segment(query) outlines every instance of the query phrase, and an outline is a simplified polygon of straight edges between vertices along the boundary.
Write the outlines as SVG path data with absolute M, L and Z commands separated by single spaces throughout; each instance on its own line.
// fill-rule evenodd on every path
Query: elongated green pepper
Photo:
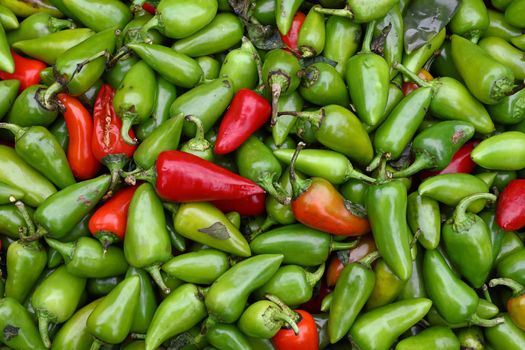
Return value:
M 237 93 L 241 88 L 254 89 L 258 83 L 257 62 L 257 53 L 255 48 L 251 42 L 245 37 L 243 37 L 241 47 L 230 51 L 225 57 L 220 69 L 219 76 L 225 76 L 230 78 L 233 84 L 234 93 Z
M 460 343 L 456 335 L 448 327 L 436 326 L 428 328 L 416 335 L 404 339 L 396 345 L 395 350 L 412 350 L 417 349 L 440 350 L 456 350 L 460 348 Z
M 491 345 L 494 350 L 521 349 L 525 346 L 525 333 L 515 325 L 508 314 L 503 314 L 504 322 L 494 327 L 485 328 L 484 333 L 487 341 L 489 345 Z
M 522 58 L 525 54 L 524 52 L 518 49 L 503 39 L 496 37 L 485 37 L 479 42 L 479 46 L 485 50 L 492 58 L 511 69 L 516 79 L 521 80 L 525 79 L 525 63 Z
M 62 0 L 64 5 L 73 16 L 86 26 L 98 32 L 102 31 L 106 29 L 115 27 L 122 29 L 131 19 L 131 13 L 128 7 L 120 1 L 114 0 Z
M 164 271 L 170 275 L 189 283 L 204 284 L 211 284 L 225 272 L 229 269 L 230 263 L 226 254 L 220 251 L 213 249 L 206 249 L 198 251 L 186 253 L 173 258 L 162 266 L 163 271 Z
M 415 192 L 413 192 L 408 196 L 407 209 L 407 216 L 409 227 L 414 235 L 418 230 L 420 234 L 418 241 L 425 249 L 435 249 L 439 243 L 441 230 L 441 220 L 439 206 L 437 201 L 426 196 L 422 196 Z
M 303 72 L 299 89 L 301 96 L 306 100 L 317 105 L 323 106 L 329 104 L 336 104 L 345 107 L 349 105 L 349 99 L 348 92 L 342 77 L 331 65 L 323 62 L 319 62 L 308 66 Z
M 519 170 L 525 167 L 525 153 L 524 149 L 525 141 L 525 133 L 518 131 L 509 131 L 491 137 L 484 140 L 478 145 L 474 149 L 471 154 L 472 160 L 477 164 L 487 169 L 500 170 Z
M 2 99 L 0 103 L 0 121 L 4 117 L 13 104 L 17 96 L 20 85 L 20 81 L 12 79 L 13 80 L 4 80 L 0 82 L 0 96 Z
M 341 9 L 330 9 L 318 8 L 317 11 L 327 14 L 346 17 L 351 19 L 356 23 L 367 23 L 381 18 L 386 15 L 393 6 L 398 3 L 398 0 L 384 0 L 371 2 L 360 0 L 347 0 L 345 8 Z
M 43 350 L 47 348 L 42 341 L 38 333 L 38 331 L 28 311 L 19 302 L 14 299 L 9 297 L 0 299 L 0 326 L 3 331 L 0 334 L 0 341 L 11 348 L 22 350 Z
M 326 22 L 326 34 L 325 47 L 323 52 L 323 56 L 336 62 L 337 62 L 336 69 L 341 76 L 345 75 L 347 62 L 350 57 L 356 53 L 359 47 L 362 31 L 360 25 L 347 18 L 336 16 L 329 16 Z

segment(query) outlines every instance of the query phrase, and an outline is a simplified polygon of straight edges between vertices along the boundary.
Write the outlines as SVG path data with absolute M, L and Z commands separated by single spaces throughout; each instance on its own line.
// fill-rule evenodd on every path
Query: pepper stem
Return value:
M 351 19 L 355 18 L 353 13 L 348 6 L 344 6 L 346 7 L 342 9 L 330 9 L 319 7 L 315 7 L 314 10 L 319 13 L 330 15 L 338 16 L 347 18 Z
M 417 154 L 415 160 L 411 165 L 404 169 L 393 173 L 392 175 L 394 179 L 395 178 L 409 177 L 420 171 L 424 169 L 426 169 L 432 165 L 432 161 L 428 157 L 423 154 Z
M 121 177 L 123 177 L 125 182 L 129 185 L 135 185 L 137 180 L 141 180 L 146 181 L 155 186 L 156 179 L 156 175 L 155 166 L 145 170 L 141 169 L 137 169 L 133 171 L 129 172 L 121 172 Z
M 99 339 L 95 338 L 90 348 L 90 350 L 99 350 L 101 348 L 103 344 Z
M 358 261 L 361 264 L 369 268 L 371 267 L 371 265 L 373 262 L 381 257 L 378 251 L 373 251 Z
M 57 32 L 63 29 L 72 29 L 76 28 L 76 24 L 72 21 L 68 20 L 60 19 L 53 17 L 49 17 L 48 23 L 48 27 L 50 30 L 50 32 Z
M 5 129 L 14 134 L 15 140 L 17 140 L 22 137 L 27 130 L 28 128 L 21 127 L 15 124 L 9 123 L 2 123 L 4 122 L 0 123 L 0 127 L 1 129 Z
M 503 317 L 498 317 L 491 319 L 484 319 L 480 317 L 475 313 L 471 316 L 469 323 L 469 324 L 476 325 L 483 327 L 493 327 L 503 323 L 505 321 Z
M 355 240 L 350 242 L 342 242 L 332 241 L 330 247 L 331 248 L 330 250 L 331 252 L 336 251 L 344 250 L 354 248 L 359 243 L 360 239 L 359 238 Z
M 392 65 L 394 69 L 398 70 L 399 71 L 406 76 L 411 79 L 420 86 L 425 87 L 433 87 L 433 85 L 420 78 L 417 74 L 411 71 L 407 68 L 401 64 L 395 61 Z
M 488 288 L 487 283 L 483 284 L 482 289 L 483 295 L 486 300 L 492 303 L 493 303 L 493 301 Z
M 15 205 L 19 211 L 27 227 L 28 233 L 28 235 L 21 234 L 21 239 L 24 241 L 30 241 L 37 236 L 34 223 L 29 214 L 23 202 L 19 201 L 15 201 Z M 22 229 L 21 233 L 25 231 L 23 230 Z M 39 235 L 37 239 L 40 237 Z
M 255 231 L 249 235 L 248 239 L 251 241 L 257 237 L 259 235 L 267 230 L 272 226 L 279 223 L 270 215 L 267 215 L 266 219 L 265 220 L 261 226 Z
M 124 141 L 128 144 L 130 145 L 134 145 L 138 144 L 138 140 L 136 138 L 132 138 L 129 136 L 129 132 L 133 124 L 136 117 L 135 115 L 126 115 L 121 117 L 122 123 L 121 130 L 121 136 Z
M 49 320 L 45 315 L 39 315 L 37 316 L 38 320 L 38 326 L 40 335 L 43 343 L 46 348 L 50 348 L 51 347 L 51 343 L 48 332 Z
M 470 222 L 466 212 L 469 206 L 474 202 L 481 199 L 485 199 L 492 202 L 496 201 L 497 197 L 493 194 L 489 193 L 477 193 L 468 196 L 462 199 L 457 206 L 453 214 L 453 225 L 456 232 L 463 225 L 467 222 Z
M 43 94 L 43 96 L 38 96 L 37 99 L 40 104 L 46 109 L 50 111 L 55 110 L 56 108 L 56 102 L 54 98 L 59 92 L 63 91 L 64 87 L 60 82 L 56 81 L 48 87 Z
M 514 296 L 518 296 L 524 293 L 525 291 L 525 286 L 512 279 L 508 278 L 496 278 L 489 281 L 489 285 L 490 287 L 494 287 L 500 285 L 506 286 L 510 288 L 513 292 Z
M 361 50 L 361 53 L 370 53 L 371 51 L 371 44 L 373 37 L 374 30 L 376 22 L 375 20 L 370 22 L 369 22 L 367 26 Z
M 141 28 L 140 34 L 145 43 L 151 43 L 151 41 L 148 37 L 148 33 L 150 29 L 156 28 L 160 27 L 159 16 L 155 15 Z
M 304 111 L 300 112 L 294 111 L 287 111 L 279 112 L 278 111 L 277 116 L 291 116 L 300 118 L 305 119 L 318 128 L 320 127 L 325 116 L 325 112 L 324 108 L 322 108 L 318 111 L 312 112 Z
M 265 298 L 270 301 L 274 303 L 287 315 L 293 319 L 296 319 L 300 316 L 289 307 L 281 300 L 277 297 L 271 294 L 265 294 Z
M 281 204 L 284 205 L 290 205 L 291 199 L 286 192 L 279 187 L 275 186 L 272 180 L 272 176 L 267 173 L 263 173 L 261 177 L 256 182 Z
M 373 178 L 368 176 L 353 168 L 349 169 L 348 169 L 345 175 L 345 182 L 349 179 L 355 179 L 360 180 L 371 183 L 375 183 L 376 179 Z
M 311 179 L 304 180 L 297 177 L 295 170 L 295 164 L 299 154 L 301 150 L 305 145 L 305 143 L 301 141 L 297 145 L 296 149 L 293 155 L 291 160 L 289 169 L 290 175 L 290 183 L 292 187 L 293 198 L 297 198 L 304 192 L 307 190 L 311 183 Z
M 44 238 L 49 246 L 53 248 L 57 251 L 64 257 L 66 261 L 71 259 L 74 253 L 75 249 L 75 243 L 66 243 L 58 241 L 53 239 L 48 238 Z
M 283 312 L 279 311 L 279 312 L 273 314 L 272 317 L 276 320 L 283 321 L 287 323 L 293 330 L 296 336 L 297 335 L 299 334 L 299 329 L 295 320 L 291 317 Z
M 333 293 L 328 293 L 323 299 L 321 303 L 321 311 L 324 312 L 329 312 L 333 299 Z
M 103 164 L 110 170 L 111 178 L 111 182 L 108 193 L 110 197 L 120 181 L 120 173 L 129 160 L 129 158 L 124 154 L 109 154 L 102 159 Z
M 170 294 L 171 292 L 170 288 L 166 286 L 166 285 L 160 272 L 160 264 L 156 264 L 144 268 L 151 276 L 156 283 L 160 288 L 162 292 L 166 295 Z
M 325 265 L 323 262 L 314 272 L 310 272 L 306 271 L 306 280 L 308 285 L 312 286 L 312 287 L 316 285 L 319 280 L 321 279 L 325 271 Z
M 381 161 L 383 157 L 383 153 L 381 152 L 379 152 L 373 159 L 370 163 L 366 168 L 367 173 L 368 172 L 371 172 L 378 168 L 380 165 Z
M 258 82 L 257 86 L 255 90 L 256 92 L 261 93 L 264 88 L 265 84 L 263 80 L 262 67 L 262 62 L 260 57 L 255 47 L 251 41 L 245 36 L 243 36 L 242 39 L 241 49 L 245 50 L 251 54 L 256 64 L 258 76 Z
M 189 140 L 186 145 L 190 150 L 199 151 L 204 151 L 210 148 L 211 146 L 210 142 L 205 138 L 205 135 L 202 120 L 192 115 L 186 115 L 185 120 L 194 124 L 196 128 L 195 137 Z

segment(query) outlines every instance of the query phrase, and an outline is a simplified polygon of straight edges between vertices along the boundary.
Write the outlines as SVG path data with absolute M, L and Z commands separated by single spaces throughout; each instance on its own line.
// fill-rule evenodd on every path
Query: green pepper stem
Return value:
M 518 296 L 525 293 L 525 286 L 514 280 L 509 278 L 496 278 L 489 281 L 489 285 L 490 287 L 494 287 L 500 285 L 505 286 L 511 288 L 512 291 L 514 296 Z
M 381 152 L 379 152 L 373 159 L 366 168 L 367 173 L 368 172 L 371 172 L 378 168 L 380 166 L 382 158 L 383 158 L 383 153 Z
M 145 170 L 140 168 L 130 172 L 121 172 L 121 176 L 125 179 L 126 184 L 131 185 L 135 185 L 137 180 L 141 180 L 146 181 L 155 186 L 156 180 L 156 171 L 154 166 Z
M 45 238 L 46 241 L 48 245 L 56 250 L 64 257 L 66 261 L 72 258 L 75 250 L 75 243 L 66 243 L 58 241 L 53 239 L 47 238 Z
M 121 117 L 122 123 L 121 129 L 120 131 L 122 139 L 128 144 L 130 145 L 134 145 L 138 144 L 138 140 L 136 138 L 132 138 L 129 136 L 129 132 L 133 124 L 136 117 L 135 115 L 125 115 Z
M 328 293 L 323 299 L 321 303 L 321 311 L 324 312 L 329 312 L 333 299 L 333 293 Z
M 370 22 L 369 22 L 367 26 L 361 50 L 361 53 L 370 53 L 371 51 L 371 43 L 373 38 L 373 34 L 376 22 L 375 20 Z
M 49 17 L 48 23 L 48 27 L 51 33 L 52 32 L 57 32 L 63 29 L 72 29 L 76 28 L 76 24 L 73 21 L 69 20 L 60 19 L 53 17 Z
M 344 250 L 353 248 L 359 244 L 360 239 L 356 239 L 356 240 L 349 242 L 342 242 L 332 241 L 330 245 L 330 252 Z
M 160 264 L 156 264 L 144 268 L 151 276 L 156 283 L 164 294 L 167 295 L 171 293 L 171 291 L 169 287 L 167 287 L 160 272 Z
M 264 89 L 265 85 L 262 72 L 262 61 L 255 47 L 251 41 L 245 36 L 243 36 L 242 39 L 241 49 L 245 50 L 251 54 L 256 64 L 258 77 L 258 82 L 257 86 L 255 90 L 257 93 L 261 94 Z
M 28 128 L 21 127 L 15 124 L 2 122 L 1 121 L 0 126 L 1 129 L 5 129 L 9 131 L 14 135 L 15 139 L 16 140 L 17 140 L 22 137 L 27 130 Z
M 21 239 L 24 240 L 33 240 L 37 235 L 34 223 L 29 214 L 23 202 L 19 201 L 15 201 L 15 205 L 22 216 L 23 219 L 27 227 L 28 233 L 27 235 L 22 234 L 25 230 L 19 231 L 21 232 Z
M 497 197 L 493 194 L 489 193 L 477 193 L 468 196 L 462 199 L 457 206 L 452 216 L 454 229 L 456 230 L 460 229 L 462 225 L 464 225 L 470 221 L 468 216 L 467 216 L 466 212 L 469 206 L 474 202 L 481 199 L 485 199 L 492 202 L 496 201 Z
M 90 348 L 90 350 L 99 350 L 101 348 L 103 344 L 99 339 L 95 338 Z
M 323 107 L 319 110 L 314 112 L 304 111 L 300 112 L 294 111 L 287 111 L 279 112 L 278 111 L 277 116 L 291 116 L 300 118 L 305 119 L 318 128 L 320 127 L 325 116 L 325 111 Z
M 299 154 L 301 150 L 305 145 L 305 143 L 301 141 L 297 145 L 296 149 L 293 155 L 291 160 L 289 169 L 290 175 L 290 183 L 292 187 L 293 198 L 297 198 L 310 187 L 311 183 L 311 179 L 304 180 L 297 177 L 295 170 L 295 164 Z
M 317 271 L 311 272 L 305 271 L 306 278 L 307 284 L 311 286 L 312 287 L 316 285 L 317 283 L 322 277 L 325 271 L 325 264 L 323 263 L 315 270 Z
M 248 239 L 251 241 L 257 237 L 257 236 L 266 231 L 272 226 L 278 224 L 278 223 L 271 215 L 267 215 L 266 219 L 265 220 L 261 226 L 255 231 L 249 235 Z
M 485 282 L 482 287 L 482 291 L 485 299 L 490 302 L 493 303 L 493 301 L 488 288 L 487 284 Z
M 163 202 L 163 207 L 167 210 L 172 214 L 176 214 L 180 206 L 180 204 L 168 202 Z
M 351 19 L 355 18 L 353 13 L 348 6 L 344 6 L 346 7 L 342 9 L 330 9 L 319 7 L 315 7 L 314 9 L 316 12 L 324 14 L 337 16 Z
M 270 175 L 265 173 L 255 182 L 259 185 L 269 193 L 273 197 L 280 203 L 283 205 L 290 205 L 291 200 L 290 196 L 284 191 L 279 187 L 275 186 Z
M 417 74 L 411 71 L 407 68 L 401 64 L 397 62 L 394 62 L 392 66 L 393 66 L 393 68 L 399 71 L 403 74 L 411 79 L 420 86 L 425 87 L 429 87 L 433 88 L 433 85 L 420 78 Z
M 371 267 L 371 265 L 373 262 L 381 257 L 378 251 L 373 251 L 358 261 L 361 264 L 369 268 Z
M 113 55 L 109 61 L 108 60 L 107 67 L 109 68 L 113 67 L 118 61 L 123 60 L 129 58 L 131 54 L 131 50 L 127 46 L 123 46 Z
M 148 31 L 152 29 L 161 27 L 161 25 L 159 21 L 159 16 L 155 15 L 141 28 L 140 33 L 141 36 L 145 43 L 151 43 L 151 41 L 148 37 Z
M 129 160 L 129 158 L 124 154 L 109 154 L 102 159 L 102 163 L 110 170 L 111 178 L 111 182 L 108 194 L 111 196 L 116 187 L 120 181 L 120 174 L 122 170 Z
M 195 137 L 189 140 L 186 145 L 190 150 L 199 151 L 205 151 L 211 147 L 210 141 L 206 140 L 203 125 L 202 120 L 192 115 L 186 115 L 185 120 L 189 122 L 194 124 L 196 128 Z
M 373 178 L 368 176 L 353 168 L 349 169 L 348 169 L 345 175 L 345 181 L 349 180 L 350 179 L 355 179 L 360 180 L 371 183 L 375 183 L 376 179 Z
M 38 314 L 37 319 L 38 317 L 38 327 L 41 338 L 43 343 L 46 348 L 50 348 L 51 347 L 51 343 L 48 332 L 49 320 L 47 316 L 45 315 Z
M 299 334 L 299 329 L 295 320 L 291 317 L 283 312 L 277 312 L 272 315 L 272 316 L 275 320 L 284 321 L 288 326 L 292 328 L 296 336 L 297 335 Z
M 421 154 L 417 154 L 415 160 L 411 165 L 404 169 L 393 173 L 392 175 L 394 179 L 395 178 L 409 177 L 422 170 L 426 169 L 432 165 L 432 161 L 426 156 L 422 153 Z
M 55 101 L 55 97 L 59 92 L 63 91 L 64 87 L 60 82 L 56 81 L 48 87 L 43 94 L 43 96 L 38 93 L 37 101 L 46 109 L 50 111 L 55 110 L 57 105 L 57 102 Z
M 270 301 L 274 303 L 287 315 L 293 319 L 298 319 L 300 316 L 294 311 L 289 307 L 281 300 L 277 297 L 271 294 L 265 294 L 265 298 Z
M 480 317 L 476 314 L 476 313 L 472 315 L 470 319 L 469 324 L 476 325 L 483 327 L 493 327 L 503 323 L 505 321 L 503 317 L 498 317 L 491 319 L 484 319 Z
M 138 333 L 131 333 L 130 335 L 131 339 L 135 339 L 142 340 L 146 338 L 146 334 Z

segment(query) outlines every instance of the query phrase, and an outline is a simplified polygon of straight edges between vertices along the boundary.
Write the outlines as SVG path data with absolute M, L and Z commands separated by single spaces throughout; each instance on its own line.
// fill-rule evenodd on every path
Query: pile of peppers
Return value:
M 525 0 L 131 0 L 0 0 L 0 339 L 1 349 L 28 350 L 182 350 L 315 350 L 319 349 L 402 350 L 524 350 L 525 340 Z

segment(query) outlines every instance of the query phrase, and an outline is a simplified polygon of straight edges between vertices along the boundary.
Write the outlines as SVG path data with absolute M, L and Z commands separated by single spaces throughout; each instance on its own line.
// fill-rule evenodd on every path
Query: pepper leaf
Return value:
M 279 48 L 283 48 L 285 46 L 279 34 L 277 27 L 269 25 L 263 25 L 256 23 L 247 23 L 247 33 L 249 38 L 256 48 L 263 50 L 271 50 Z
M 337 62 L 323 56 L 314 56 L 316 57 L 302 58 L 300 60 L 300 64 L 302 69 L 304 69 L 311 65 L 315 63 L 321 62 L 326 63 L 334 67 L 338 66 L 337 65 Z
M 459 0 L 412 0 L 409 5 L 404 16 L 404 25 L 405 31 L 404 36 L 405 52 L 409 53 L 424 45 L 445 27 L 449 23 L 456 11 L 459 5 Z
M 3 330 L 3 335 L 5 340 L 8 341 L 18 336 L 19 330 L 19 328 L 11 325 L 7 325 Z
M 207 228 L 200 229 L 197 231 L 208 235 L 216 239 L 221 240 L 225 240 L 229 239 L 230 235 L 225 225 L 219 222 L 216 222 Z

